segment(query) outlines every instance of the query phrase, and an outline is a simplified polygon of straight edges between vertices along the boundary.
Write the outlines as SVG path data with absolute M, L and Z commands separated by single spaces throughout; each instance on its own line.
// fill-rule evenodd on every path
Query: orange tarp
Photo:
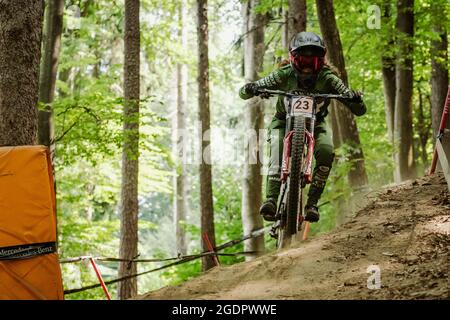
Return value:
M 54 250 L 56 239 L 56 216 L 54 186 L 50 159 L 47 148 L 42 146 L 22 146 L 18 147 L 0 147 L 0 299 L 63 299 L 63 292 L 60 268 L 57 253 L 46 253 Z M 26 254 L 30 250 L 42 252 L 45 254 L 36 255 L 30 258 L 3 260 L 9 254 Z
M 61 273 L 58 258 L 56 254 L 52 253 L 31 258 L 18 260 L 8 260 L 0 262 L 0 299 L 5 300 L 63 300 L 63 289 L 61 281 Z

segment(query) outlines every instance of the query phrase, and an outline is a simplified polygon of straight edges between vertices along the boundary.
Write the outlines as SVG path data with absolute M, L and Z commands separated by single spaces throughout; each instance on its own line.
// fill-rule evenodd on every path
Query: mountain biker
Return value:
M 300 90 L 311 93 L 334 94 L 348 95 L 349 99 L 341 100 L 350 110 L 354 114 L 358 116 L 365 114 L 366 107 L 363 101 L 361 92 L 350 90 L 325 61 L 326 48 L 320 36 L 311 32 L 299 32 L 289 43 L 289 63 L 260 80 L 246 84 L 240 89 L 239 94 L 242 99 L 248 99 L 260 94 L 258 90 L 263 89 L 290 91 Z M 334 149 L 331 130 L 325 120 L 328 113 L 329 101 L 323 101 L 318 107 L 314 130 L 315 140 L 314 155 L 316 162 L 305 208 L 305 221 L 317 222 L 320 216 L 317 204 L 322 194 L 334 160 Z M 277 205 L 281 184 L 280 176 L 283 141 L 285 135 L 286 111 L 283 99 L 280 95 L 276 105 L 276 112 L 269 126 L 268 139 L 270 146 L 270 157 L 266 188 L 266 199 L 260 209 L 260 213 L 266 221 L 274 221 L 277 209 Z M 261 94 L 261 98 L 268 98 L 267 94 Z

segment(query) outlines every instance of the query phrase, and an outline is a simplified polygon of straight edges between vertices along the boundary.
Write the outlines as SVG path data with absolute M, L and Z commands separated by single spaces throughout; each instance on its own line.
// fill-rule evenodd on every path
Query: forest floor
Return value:
M 450 299 L 450 197 L 443 175 L 434 175 L 392 186 L 387 186 L 378 191 L 373 199 L 349 221 L 327 234 L 316 236 L 301 242 L 295 247 L 281 251 L 269 253 L 254 260 L 229 266 L 216 267 L 199 277 L 176 286 L 166 287 L 137 297 L 137 299 L 339 299 Z M 367 271 L 370 265 L 377 265 L 380 269 L 381 285 L 380 289 L 368 289 L 367 283 L 370 275 Z

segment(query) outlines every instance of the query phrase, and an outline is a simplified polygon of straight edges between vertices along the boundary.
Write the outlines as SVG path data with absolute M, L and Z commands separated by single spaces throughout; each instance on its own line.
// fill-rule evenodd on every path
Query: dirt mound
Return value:
M 265 255 L 249 262 L 223 267 L 217 267 L 197 278 L 177 286 L 163 288 L 138 297 L 136 299 L 450 299 L 450 199 L 445 180 L 441 174 L 410 181 L 394 187 L 387 187 L 378 192 L 365 208 L 359 211 L 352 220 L 326 235 L 315 237 L 301 243 L 299 247 Z M 372 275 L 371 270 L 380 271 Z

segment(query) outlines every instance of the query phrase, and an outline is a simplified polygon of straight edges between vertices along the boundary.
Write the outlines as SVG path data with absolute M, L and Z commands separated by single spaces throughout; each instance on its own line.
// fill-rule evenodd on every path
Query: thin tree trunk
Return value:
M 433 1 L 431 7 L 433 18 L 433 32 L 439 35 L 439 40 L 431 41 L 431 62 L 432 66 L 431 79 L 431 106 L 433 135 L 433 143 L 435 143 L 435 138 L 438 134 L 440 122 L 447 93 L 449 81 L 447 62 L 448 64 L 448 47 L 447 32 L 445 27 L 447 24 L 447 18 L 444 11 L 442 10 L 443 6 L 440 5 L 439 1 Z M 450 137 L 448 133 L 444 136 L 443 147 L 448 157 L 450 157 Z M 448 120 L 446 129 L 450 129 L 450 120 Z M 438 169 L 441 167 L 438 161 Z
M 382 70 L 385 105 L 386 122 L 390 141 L 393 142 L 395 99 L 396 86 L 395 85 L 395 57 L 391 50 L 395 45 L 393 30 L 390 25 L 390 20 L 392 16 L 390 0 L 383 3 L 383 25 L 390 29 L 386 30 L 388 34 L 384 44 L 384 48 L 382 51 Z
M 337 104 L 337 102 L 333 100 L 330 104 L 329 107 L 330 113 L 329 111 L 329 116 L 333 134 L 332 136 L 333 142 L 334 147 L 337 148 L 342 145 L 342 134 L 340 133 L 340 129 L 339 120 L 337 117 L 337 113 L 336 109 L 342 107 L 342 106 Z
M 100 77 L 101 73 L 101 53 L 100 48 L 96 46 L 93 50 L 94 52 L 95 59 L 97 60 L 94 65 L 93 67 L 92 74 L 93 78 L 99 79 L 98 78 Z
M 201 213 L 201 233 L 207 235 L 213 247 L 215 247 L 214 213 L 213 208 L 212 179 L 210 149 L 210 120 L 209 77 L 208 37 L 208 4 L 207 0 L 197 0 L 197 24 L 198 46 L 198 73 L 199 119 L 202 127 L 200 131 L 201 132 L 200 153 L 202 155 L 200 167 L 200 191 Z M 202 260 L 202 268 L 205 271 L 211 268 L 215 265 L 212 257 L 204 257 Z M 202 238 L 202 247 L 204 251 L 209 251 L 208 245 Z
M 333 133 L 338 135 L 334 141 L 338 143 L 334 147 L 338 147 L 342 144 L 349 144 L 353 147 L 351 152 L 348 157 L 352 164 L 351 168 L 348 175 L 349 183 L 352 188 L 355 188 L 366 185 L 368 181 L 364 163 L 364 156 L 361 147 L 358 129 L 353 114 L 344 106 L 337 102 L 331 109 L 332 116 L 336 117 L 336 119 L 332 119 Z M 346 85 L 348 85 L 348 81 L 340 36 L 335 17 L 332 0 L 316 0 L 318 14 L 321 31 L 326 45 L 328 49 L 327 54 L 329 61 L 338 68 L 341 78 Z
M 186 110 L 187 98 L 187 66 L 184 62 L 177 65 L 177 98 L 175 124 L 175 136 L 174 153 L 178 163 L 175 173 L 174 181 L 175 185 L 174 191 L 175 195 L 174 200 L 174 218 L 176 233 L 177 249 L 180 254 L 185 255 L 187 251 L 186 234 L 182 224 L 186 219 L 188 209 L 187 198 L 187 178 L 186 171 L 187 171 L 185 158 L 186 146 L 186 131 L 186 120 L 187 114 Z M 182 45 L 182 51 L 186 53 L 188 48 L 187 39 L 187 27 L 186 23 L 187 11 L 187 0 L 182 0 L 179 6 L 179 35 Z
M 53 113 L 50 104 L 53 102 L 55 94 L 55 86 L 57 74 L 61 42 L 61 37 L 63 26 L 64 4 L 64 0 L 49 0 L 46 11 L 45 24 L 45 37 L 43 53 L 43 58 L 41 62 L 40 84 L 39 93 L 39 101 L 47 105 L 46 110 L 39 110 L 38 133 L 38 140 L 40 144 L 48 146 L 53 154 L 54 150 L 54 132 Z
M 263 129 L 264 123 L 264 103 L 258 96 L 250 99 L 246 106 L 245 125 L 247 132 L 246 136 L 248 140 L 246 144 L 244 167 L 244 174 L 242 190 L 242 217 L 244 234 L 249 234 L 253 231 L 263 227 L 263 221 L 259 211 L 262 200 L 262 177 L 261 172 L 259 132 Z M 260 4 L 260 0 L 250 0 L 249 2 L 245 2 L 244 19 L 247 31 L 254 30 L 253 32 L 248 33 L 244 43 L 244 55 L 245 77 L 246 82 L 252 82 L 259 79 L 259 74 L 263 68 L 263 60 L 265 51 L 264 36 L 266 16 L 256 13 L 255 8 Z M 244 242 L 244 247 L 245 251 L 253 251 L 264 252 L 264 235 L 257 238 L 250 239 Z M 253 256 L 246 256 L 247 260 L 252 260 Z
M 289 49 L 289 39 L 288 33 L 289 13 L 289 9 L 287 9 L 283 7 L 282 10 L 281 14 L 282 16 L 283 25 L 281 29 L 281 44 L 284 49 L 287 50 Z M 246 3 L 243 3 L 243 7 L 244 5 Z
M 394 138 L 395 181 L 398 182 L 409 179 L 415 178 L 416 172 L 413 149 L 412 105 L 413 81 L 412 38 L 414 34 L 414 15 L 413 11 L 414 5 L 414 0 L 399 0 L 397 6 L 397 12 L 398 50 L 396 65 L 396 93 L 395 97 Z
M 139 156 L 139 109 L 140 87 L 140 27 L 139 22 L 140 4 L 140 0 L 125 0 L 124 59 L 124 96 L 125 100 L 124 111 L 124 124 L 123 131 L 124 141 L 123 145 L 122 168 L 121 214 L 120 258 L 130 260 L 137 256 L 138 248 L 138 176 L 139 168 L 138 164 Z M 127 299 L 137 294 L 137 283 L 136 278 L 132 278 L 119 283 L 118 288 L 118 297 L 121 299 Z M 121 262 L 119 268 L 119 277 L 125 276 L 136 273 L 137 269 L 136 263 Z
M 296 34 L 302 31 L 306 31 L 307 19 L 307 5 L 306 0 L 288 0 L 289 7 L 288 16 L 288 42 Z
M 44 5 L 42 0 L 0 0 L 0 68 L 1 72 L 0 79 L 0 146 L 32 145 L 36 144 L 38 114 L 37 110 L 39 74 L 39 65 L 41 54 L 41 43 Z
M 67 84 L 67 87 L 70 87 L 69 83 L 70 75 L 72 71 L 72 68 L 66 68 L 68 69 L 61 70 L 59 71 L 58 76 L 58 80 Z M 60 88 L 59 88 L 58 92 L 58 96 L 61 98 L 67 97 L 67 92 L 66 92 Z
M 417 148 L 418 150 L 420 149 L 420 154 L 415 156 L 416 160 L 419 156 L 425 168 L 428 166 L 428 156 L 426 148 L 430 134 L 430 127 L 424 113 L 424 108 L 423 95 L 420 88 L 420 82 L 417 86 L 419 100 L 417 120 L 417 130 L 419 134 L 419 140 L 420 148 Z
M 288 7 L 289 7 L 287 11 L 283 11 L 284 23 L 282 42 L 284 48 L 288 49 L 290 40 L 299 32 L 306 31 L 307 21 L 307 5 L 306 0 L 288 0 Z
M 385 107 L 386 119 L 388 134 L 390 141 L 393 142 L 394 121 L 395 107 L 395 94 L 396 90 L 395 83 L 395 59 L 383 56 L 382 61 L 383 66 L 382 68 L 384 96 L 385 102 Z

